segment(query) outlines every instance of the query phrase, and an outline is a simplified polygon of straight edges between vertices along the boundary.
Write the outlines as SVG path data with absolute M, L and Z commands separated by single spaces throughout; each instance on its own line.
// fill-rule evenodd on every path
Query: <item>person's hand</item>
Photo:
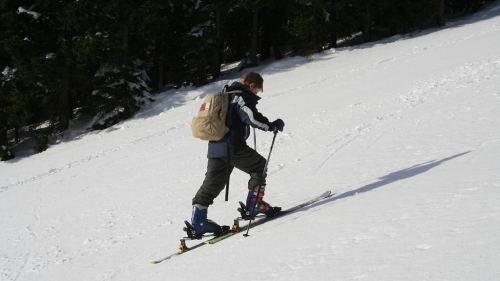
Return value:
M 270 127 L 270 131 L 274 132 L 275 134 L 279 131 L 282 132 L 284 128 L 285 124 L 283 120 L 279 119 L 276 119 L 276 120 L 272 122 Z

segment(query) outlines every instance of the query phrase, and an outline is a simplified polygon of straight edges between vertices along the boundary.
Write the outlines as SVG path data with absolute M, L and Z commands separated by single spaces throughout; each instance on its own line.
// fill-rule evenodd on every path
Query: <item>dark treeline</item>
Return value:
M 346 39 L 361 32 L 364 42 L 426 28 L 445 25 L 445 18 L 460 16 L 477 11 L 487 0 L 254 0 L 153 0 L 145 1 L 123 0 L 0 0 L 0 133 L 0 155 L 3 160 L 14 157 L 7 149 L 20 140 L 20 131 L 27 131 L 37 138 L 37 150 L 44 151 L 47 135 L 65 131 L 75 112 L 97 117 L 92 129 L 105 128 L 133 115 L 147 99 L 147 94 L 167 86 L 202 85 L 221 76 L 221 64 L 246 59 L 249 66 L 258 65 L 259 61 L 271 58 L 280 59 L 287 53 L 306 55 L 337 46 L 338 39 Z M 12 132 L 12 139 L 8 138 L 8 131 Z

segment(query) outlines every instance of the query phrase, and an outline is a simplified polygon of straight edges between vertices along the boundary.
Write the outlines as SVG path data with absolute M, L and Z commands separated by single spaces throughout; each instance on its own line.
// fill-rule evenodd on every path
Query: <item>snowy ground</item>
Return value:
M 0 163 L 0 280 L 7 280 L 331 280 L 498 280 L 500 274 L 500 4 L 497 0 L 484 11 L 437 30 L 432 30 L 357 47 L 333 50 L 314 56 L 312 61 L 300 57 L 287 59 L 254 69 L 264 75 L 265 89 L 258 109 L 271 119 L 282 118 L 286 123 L 285 132 L 278 134 L 269 166 L 267 201 L 287 208 L 329 189 L 337 193 L 336 197 L 250 230 L 250 237 L 237 236 L 218 244 L 203 247 L 157 265 L 148 262 L 176 252 L 184 221 L 190 218 L 191 199 L 203 180 L 206 166 L 206 142 L 192 138 L 189 125 L 204 95 L 220 89 L 240 74 L 202 88 L 173 90 L 163 94 L 134 118 L 103 131 L 68 136 L 44 153 Z M 209 217 L 220 223 L 230 224 L 236 215 L 237 201 L 245 199 L 247 175 L 236 171 L 232 178 L 229 203 L 220 196 L 209 210 Z M 257 150 L 266 157 L 273 134 L 257 132 Z

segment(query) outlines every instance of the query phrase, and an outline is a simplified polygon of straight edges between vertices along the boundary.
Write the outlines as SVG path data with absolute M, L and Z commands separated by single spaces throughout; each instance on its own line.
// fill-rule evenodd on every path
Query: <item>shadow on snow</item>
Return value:
M 416 165 L 399 171 L 394 172 L 380 178 L 379 181 L 366 185 L 354 190 L 349 191 L 336 195 L 330 199 L 324 200 L 317 204 L 311 206 L 311 207 L 329 203 L 338 200 L 354 196 L 354 195 L 371 191 L 375 189 L 398 181 L 407 179 L 424 173 L 446 162 L 469 153 L 472 151 L 468 151 L 437 161 L 435 160 Z M 302 210 L 308 209 L 307 207 Z

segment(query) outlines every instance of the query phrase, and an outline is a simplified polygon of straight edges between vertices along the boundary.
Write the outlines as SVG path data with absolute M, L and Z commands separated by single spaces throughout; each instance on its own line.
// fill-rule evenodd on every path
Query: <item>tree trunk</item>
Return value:
M 164 85 L 165 84 L 164 79 L 164 65 L 163 61 L 164 51 L 164 46 L 162 41 L 158 42 L 159 46 L 157 47 L 159 56 L 158 57 L 158 85 L 157 83 L 158 89 L 161 89 Z
M 16 125 L 14 130 L 15 136 L 15 143 L 19 143 L 20 141 L 20 136 L 19 134 L 20 126 Z
M 368 3 L 367 3 L 364 17 L 363 30 L 364 43 L 371 42 L 371 21 L 370 8 Z
M 213 80 L 217 79 L 220 75 L 221 69 L 221 54 L 222 50 L 221 45 L 221 16 L 220 7 L 217 7 L 216 14 L 216 20 L 215 18 L 216 26 L 216 48 L 214 56 L 214 68 L 212 78 Z
M 440 27 L 445 26 L 444 10 L 445 8 L 444 0 L 439 0 L 439 7 L 438 22 L 438 26 Z
M 6 127 L 2 125 L 0 125 L 0 146 L 4 146 L 8 147 L 8 140 L 7 131 L 8 131 Z
M 330 41 L 329 47 L 332 48 L 337 48 L 337 42 L 338 38 L 337 33 L 333 32 L 329 35 L 331 36 Z
M 61 72 L 62 82 L 61 88 L 59 92 L 58 116 L 59 118 L 59 125 L 58 127 L 61 132 L 66 130 L 69 126 L 70 114 L 71 110 L 69 106 L 69 77 L 66 69 L 64 67 Z
M 280 51 L 279 46 L 280 29 L 281 19 L 280 15 L 285 13 L 282 10 L 276 7 L 271 8 L 265 11 L 264 13 L 261 9 L 260 15 L 262 23 L 261 45 L 260 48 L 260 60 L 263 61 L 273 57 L 277 60 L 281 59 L 283 57 Z
M 124 47 L 128 48 L 129 36 L 129 24 L 127 21 L 122 27 L 122 43 Z M 131 16 L 130 19 L 128 20 L 131 20 Z
M 257 54 L 257 47 L 258 19 L 258 9 L 257 6 L 254 10 L 253 19 L 252 29 L 251 38 L 251 51 L 250 56 L 251 62 L 253 66 L 257 66 L 258 65 Z

